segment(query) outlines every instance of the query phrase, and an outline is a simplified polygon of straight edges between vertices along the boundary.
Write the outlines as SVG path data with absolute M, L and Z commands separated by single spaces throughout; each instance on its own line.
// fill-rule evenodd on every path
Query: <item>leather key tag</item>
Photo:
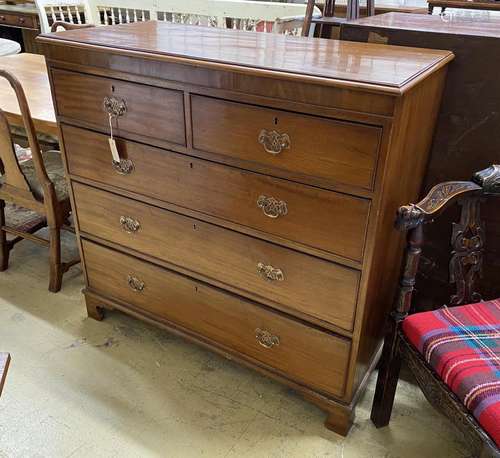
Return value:
M 120 158 L 114 138 L 109 138 L 108 140 L 113 159 L 113 161 L 118 162 L 120 162 Z

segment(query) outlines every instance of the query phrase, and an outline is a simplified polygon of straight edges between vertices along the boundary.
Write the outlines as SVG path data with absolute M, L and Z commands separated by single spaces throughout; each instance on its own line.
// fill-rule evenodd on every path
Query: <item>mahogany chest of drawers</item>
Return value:
M 454 57 L 450 52 L 420 50 L 148 22 L 58 33 L 40 38 L 48 62 L 86 279 L 85 296 L 89 315 L 101 320 L 103 309 L 117 309 L 163 326 L 289 385 L 328 412 L 327 427 L 346 435 L 352 421 L 352 411 L 379 353 L 385 315 L 391 303 L 395 280 L 399 271 L 402 241 L 392 226 L 396 207 L 418 196 L 448 62 Z

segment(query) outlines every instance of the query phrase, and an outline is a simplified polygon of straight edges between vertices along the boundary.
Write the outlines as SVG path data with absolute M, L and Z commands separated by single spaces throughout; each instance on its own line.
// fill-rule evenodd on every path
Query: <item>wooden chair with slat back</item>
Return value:
M 24 90 L 16 77 L 7 71 L 0 70 L 0 77 L 7 79 L 16 94 L 28 140 L 32 158 L 21 163 L 16 154 L 10 127 L 6 116 L 0 107 L 0 272 L 8 268 L 9 254 L 15 244 L 25 238 L 50 248 L 50 275 L 49 290 L 55 292 L 60 291 L 63 273 L 79 261 L 79 259 L 66 263 L 61 263 L 60 232 L 62 228 L 67 228 L 66 223 L 70 215 L 71 208 L 62 160 L 59 151 L 51 151 L 41 152 Z M 43 217 L 42 222 L 24 231 L 8 225 L 5 216 L 5 202 L 12 203 L 35 212 Z M 33 233 L 45 225 L 49 227 L 49 240 L 43 239 Z M 14 240 L 7 240 L 7 233 L 15 235 Z
M 157 5 L 156 11 L 152 11 L 154 18 L 165 22 L 212 27 L 225 28 L 268 33 L 277 33 L 289 35 L 300 35 L 306 11 L 305 5 L 296 3 L 243 0 L 201 0 L 186 2 L 175 0 L 155 0 Z M 312 15 L 316 18 L 322 14 L 318 8 L 313 8 Z
M 359 0 L 347 0 L 346 17 L 341 17 L 335 16 L 335 7 L 336 0 L 324 0 L 323 13 L 321 17 L 317 17 L 314 13 L 317 7 L 316 0 L 308 0 L 307 5 L 304 22 L 302 29 L 302 36 L 309 36 L 311 31 L 311 26 L 316 24 L 319 28 L 319 32 L 316 35 L 323 38 L 331 38 L 332 27 L 338 27 L 343 23 L 352 20 L 358 19 L 360 16 L 360 9 Z M 367 0 L 366 5 L 366 15 L 371 16 L 375 14 L 375 0 Z
M 81 25 L 92 26 L 96 22 L 88 0 L 35 0 L 36 5 L 39 13 L 41 29 L 42 33 L 56 32 L 57 28 L 52 25 L 57 22 L 61 25 L 61 23 L 65 23 L 77 26 Z
M 142 22 L 156 19 L 156 6 L 157 0 L 142 0 L 138 2 L 135 0 L 89 0 L 91 10 L 94 17 L 95 24 L 101 26 L 132 23 L 135 22 Z

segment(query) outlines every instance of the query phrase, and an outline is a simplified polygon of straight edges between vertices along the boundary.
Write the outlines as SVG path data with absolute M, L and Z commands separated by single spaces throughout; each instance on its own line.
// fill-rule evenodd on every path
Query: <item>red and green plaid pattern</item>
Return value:
M 447 385 L 459 398 L 498 445 L 500 445 L 500 299 L 492 301 L 450 308 L 445 307 L 436 311 L 413 314 L 403 321 L 403 332 Z

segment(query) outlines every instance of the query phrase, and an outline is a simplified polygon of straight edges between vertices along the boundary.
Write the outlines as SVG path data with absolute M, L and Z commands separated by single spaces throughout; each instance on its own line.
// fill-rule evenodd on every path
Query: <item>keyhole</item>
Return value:
M 115 87 L 113 84 L 111 87 L 111 92 L 115 92 Z
M 274 119 L 274 124 L 277 125 L 278 123 L 278 119 L 276 116 Z
M 193 166 L 193 163 L 190 163 L 190 167 L 192 170 Z
M 197 229 L 196 224 L 193 224 L 193 229 L 196 230 Z

